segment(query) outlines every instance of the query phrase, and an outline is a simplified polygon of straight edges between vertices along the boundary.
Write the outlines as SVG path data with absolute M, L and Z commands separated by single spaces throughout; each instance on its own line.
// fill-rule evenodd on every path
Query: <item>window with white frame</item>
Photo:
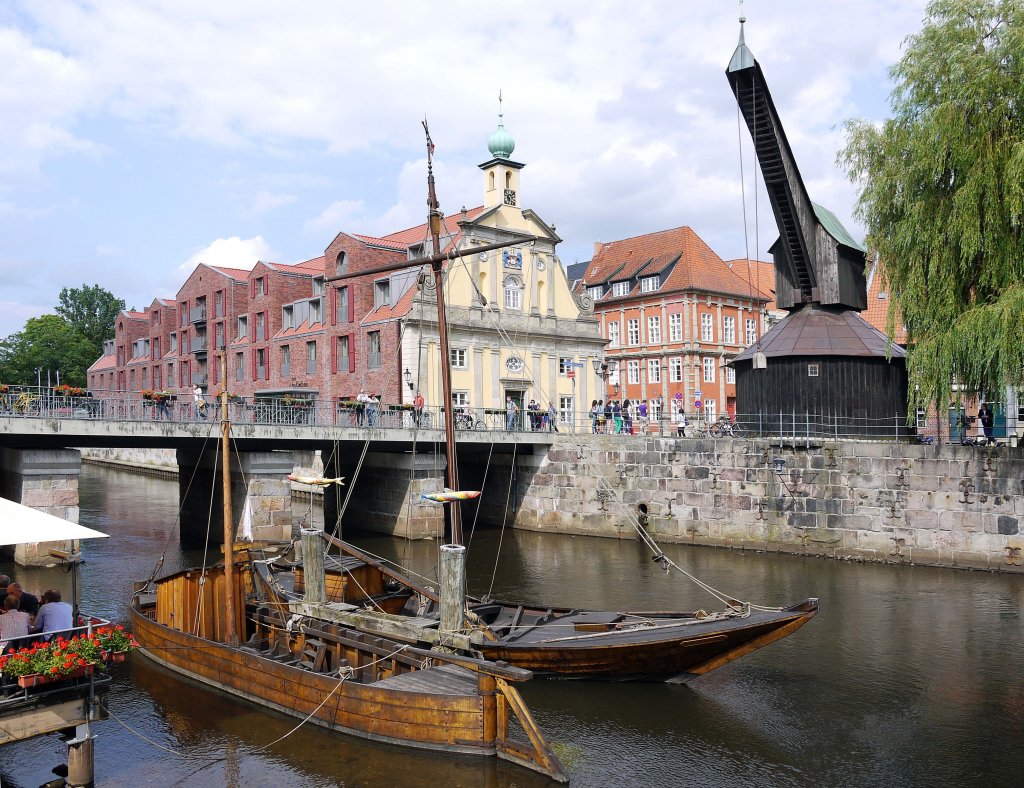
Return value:
M 917 428 L 920 429 L 927 427 L 927 411 L 923 408 L 917 408 L 915 412 L 915 423 Z
M 450 348 L 450 360 L 452 369 L 464 369 L 468 368 L 467 357 L 467 351 L 463 348 Z
M 659 277 L 655 276 L 641 278 L 641 293 L 645 293 L 656 292 L 659 288 Z
M 735 318 L 731 316 L 725 316 L 723 319 L 723 342 L 726 343 L 734 344 L 736 340 Z
M 574 369 L 572 357 L 559 357 L 559 375 L 565 376 L 569 372 Z
M 469 407 L 469 391 L 452 391 L 452 404 L 456 407 Z
M 661 374 L 660 359 L 648 359 L 648 370 L 647 377 L 649 383 L 661 383 Z
M 732 366 L 728 366 L 725 368 L 726 384 L 735 384 L 736 380 L 736 374 L 735 370 Z
M 562 423 L 569 424 L 573 424 L 575 417 L 575 405 L 573 396 L 560 396 L 559 403 L 558 420 Z
M 717 419 L 717 404 L 715 399 L 709 399 L 704 402 L 706 412 L 706 416 L 708 423 L 714 423 Z
M 587 288 L 587 293 L 594 301 L 600 300 L 603 296 L 603 286 L 593 286 Z
M 682 357 L 674 357 L 669 359 L 668 363 L 669 367 L 669 382 L 673 382 L 677 383 L 682 381 Z
M 703 382 L 715 382 L 715 367 L 716 359 L 712 357 L 704 357 L 702 362 L 703 370 Z
M 312 325 L 318 324 L 323 322 L 322 313 L 323 312 L 321 299 L 311 299 L 309 302 L 309 324 Z
M 669 342 L 679 342 L 683 340 L 682 317 L 681 313 L 673 313 L 668 316 L 669 322 Z
M 756 320 L 754 319 L 746 319 L 745 324 L 745 337 L 747 346 L 755 343 L 757 339 Z
M 607 328 L 608 331 L 609 347 L 614 348 L 619 346 L 619 333 L 620 325 L 618 321 L 613 321 L 608 323 Z
M 623 281 L 621 282 L 616 282 L 612 284 L 612 291 L 611 293 L 613 297 L 619 297 L 628 295 L 630 290 L 629 281 Z
M 627 338 L 629 346 L 635 346 L 640 344 L 640 326 L 639 319 L 629 319 L 627 322 Z
M 522 306 L 522 288 L 519 282 L 515 277 L 509 276 L 504 281 L 505 309 L 521 310 Z
M 660 317 L 656 316 L 650 316 L 648 319 L 648 344 L 661 344 L 661 330 Z
M 713 331 L 713 316 L 709 313 L 701 313 L 701 341 L 710 342 L 714 340 Z
M 649 401 L 649 418 L 655 422 L 660 421 L 662 417 L 662 408 L 663 404 L 660 397 Z
M 627 382 L 630 384 L 639 384 L 640 380 L 640 362 L 637 360 L 627 360 Z

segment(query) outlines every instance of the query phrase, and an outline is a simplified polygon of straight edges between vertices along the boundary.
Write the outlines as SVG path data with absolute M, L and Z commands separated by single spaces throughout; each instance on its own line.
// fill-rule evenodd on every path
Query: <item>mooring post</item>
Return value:
M 90 732 L 89 723 L 84 724 L 76 727 L 76 738 L 68 742 L 68 774 L 66 779 L 67 785 L 76 788 L 94 785 L 94 738 Z
M 439 587 L 440 617 L 440 642 L 443 646 L 447 638 L 463 629 L 466 580 L 466 551 L 465 546 L 451 544 L 440 547 Z
M 305 601 L 310 604 L 324 604 L 326 600 L 324 556 L 322 537 L 322 532 L 318 529 L 310 529 L 302 528 L 301 534 L 305 591 Z

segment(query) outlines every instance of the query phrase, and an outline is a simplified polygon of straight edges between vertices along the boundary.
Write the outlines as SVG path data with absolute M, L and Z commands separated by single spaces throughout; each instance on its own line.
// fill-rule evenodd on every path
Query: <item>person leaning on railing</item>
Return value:
M 72 606 L 68 603 L 62 602 L 60 592 L 55 589 L 50 589 L 43 593 L 43 603 L 40 607 L 31 628 L 31 633 L 43 633 L 43 639 L 48 640 L 55 634 L 69 631 L 74 627 Z

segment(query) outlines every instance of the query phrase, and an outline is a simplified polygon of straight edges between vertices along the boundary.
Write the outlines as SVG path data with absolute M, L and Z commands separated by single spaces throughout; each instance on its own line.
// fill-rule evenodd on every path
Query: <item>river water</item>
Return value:
M 789 604 L 813 595 L 821 599 L 820 615 L 793 636 L 684 685 L 536 680 L 520 686 L 527 703 L 577 786 L 987 786 L 1024 784 L 1020 747 L 1024 741 L 1024 577 L 975 572 L 871 565 L 684 546 L 666 546 L 669 556 L 706 582 L 737 597 L 764 604 Z M 118 668 L 109 700 L 111 718 L 96 724 L 96 777 L 100 786 L 531 786 L 548 784 L 530 772 L 492 759 L 462 758 L 375 744 L 305 726 L 269 748 L 297 722 L 202 689 L 135 657 Z M 714 606 L 714 601 L 685 578 L 667 576 L 634 541 L 488 531 L 476 532 L 470 547 L 469 591 L 560 605 L 618 609 L 692 609 Z M 166 549 L 165 571 L 202 562 L 202 552 L 185 553 L 177 546 L 177 483 L 86 466 L 81 479 L 81 522 L 112 535 L 83 545 L 83 609 L 126 622 L 132 580 L 146 578 Z M 66 744 L 55 734 L 0 749 L 0 780 L 4 786 L 37 786 L 51 778 L 50 768 L 66 760 Z M 349 533 L 353 542 L 429 573 L 436 557 L 436 545 Z M 70 593 L 70 578 L 57 570 L 27 570 L 0 563 L 32 591 L 56 586 Z

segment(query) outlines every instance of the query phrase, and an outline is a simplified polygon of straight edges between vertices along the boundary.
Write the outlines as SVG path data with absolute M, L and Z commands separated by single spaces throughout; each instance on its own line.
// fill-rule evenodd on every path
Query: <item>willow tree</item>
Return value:
M 907 39 L 904 57 L 889 72 L 896 85 L 890 97 L 892 117 L 879 125 L 860 120 L 847 123 L 847 145 L 839 156 L 851 178 L 862 187 L 856 212 L 867 227 L 869 247 L 878 253 L 883 286 L 889 291 L 888 333 L 892 337 L 898 324 L 906 325 L 911 408 L 949 401 L 955 388 L 998 398 L 999 389 L 1024 383 L 1024 242 L 1021 235 L 1024 218 L 1024 0 L 936 0 L 928 5 L 922 31 Z

